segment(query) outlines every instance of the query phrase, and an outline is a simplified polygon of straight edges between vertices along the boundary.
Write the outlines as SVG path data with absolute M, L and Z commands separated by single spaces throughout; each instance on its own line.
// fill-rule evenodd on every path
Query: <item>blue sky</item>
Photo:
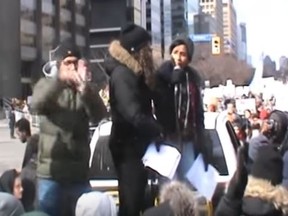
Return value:
M 237 22 L 246 22 L 247 34 L 247 38 L 248 52 L 252 57 L 252 63 L 255 64 L 260 58 L 262 51 L 263 53 L 271 56 L 272 60 L 275 60 L 277 64 L 281 55 L 285 55 L 288 56 L 288 0 L 234 0 L 234 5 L 237 12 Z

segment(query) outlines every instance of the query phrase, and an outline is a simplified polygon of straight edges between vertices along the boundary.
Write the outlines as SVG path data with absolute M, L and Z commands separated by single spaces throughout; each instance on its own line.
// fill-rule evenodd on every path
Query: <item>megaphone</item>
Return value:
M 57 65 L 57 61 L 49 61 L 43 66 L 42 71 L 44 73 L 45 77 L 47 77 L 52 78 L 57 76 L 58 70 Z

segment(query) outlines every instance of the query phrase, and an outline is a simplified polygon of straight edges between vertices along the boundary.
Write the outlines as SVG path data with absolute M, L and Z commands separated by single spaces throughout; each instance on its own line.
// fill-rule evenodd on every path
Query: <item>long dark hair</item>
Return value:
M 149 44 L 147 44 L 138 52 L 136 52 L 132 54 L 135 59 L 137 60 L 140 65 L 142 69 L 142 72 L 145 78 L 145 82 L 147 86 L 151 89 L 153 89 L 155 86 L 155 69 L 153 59 L 152 50 Z

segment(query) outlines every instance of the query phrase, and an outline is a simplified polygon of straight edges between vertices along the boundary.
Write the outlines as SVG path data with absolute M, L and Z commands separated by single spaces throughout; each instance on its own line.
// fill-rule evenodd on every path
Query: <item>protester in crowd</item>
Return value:
M 17 134 L 19 139 L 22 143 L 26 143 L 26 147 L 22 164 L 22 168 L 26 167 L 27 166 L 34 166 L 35 162 L 36 163 L 38 148 L 39 134 L 34 134 L 32 137 L 31 132 L 31 128 L 29 120 L 28 120 L 25 118 L 21 118 L 21 119 L 17 121 L 15 125 L 16 133 Z
M 13 169 L 11 169 L 6 171 L 1 175 L 0 180 L 0 192 L 5 192 L 14 195 L 17 199 L 21 200 L 22 198 L 23 190 L 20 174 L 17 170 Z
M 272 140 L 270 140 L 268 136 L 271 128 L 271 126 L 267 120 L 265 121 L 264 121 L 261 127 L 261 129 L 259 135 L 253 138 L 249 141 L 249 157 L 253 162 L 257 156 L 258 152 L 258 149 L 262 146 L 266 145 L 270 145 L 272 144 Z
M 251 110 L 247 109 L 245 110 L 244 111 L 244 118 L 248 120 L 248 122 L 249 120 L 251 124 L 253 121 L 252 117 L 252 113 Z
M 284 112 L 278 110 L 274 110 L 271 114 L 269 118 L 269 119 L 263 121 L 263 122 L 260 133 L 258 136 L 250 140 L 249 145 L 249 158 L 252 162 L 256 158 L 258 151 L 258 149 L 262 146 L 271 144 L 275 146 L 280 146 L 282 143 L 284 139 L 287 132 L 287 127 L 288 125 L 287 118 Z
M 11 105 L 9 112 L 9 121 L 10 137 L 11 139 L 15 139 L 14 133 L 14 129 L 16 120 L 15 111 L 14 105 Z
M 259 118 L 258 114 L 256 113 L 251 115 L 253 116 L 251 117 L 252 119 L 251 125 L 252 131 L 252 137 L 250 138 L 253 138 L 259 135 L 261 128 L 262 122 Z
M 253 125 L 253 120 L 251 111 L 248 109 L 247 108 L 244 112 L 244 116 L 243 121 L 244 119 L 243 123 L 245 128 L 245 131 L 247 135 L 247 141 L 251 139 L 253 134 L 252 123 Z
M 117 207 L 114 200 L 113 199 L 110 195 L 104 193 L 98 192 L 94 191 L 96 192 L 92 192 L 84 194 L 78 199 L 76 207 L 76 211 L 75 215 L 78 216 L 88 216 L 92 215 L 98 216 L 96 215 L 103 216 L 117 216 Z
M 227 192 L 222 199 L 216 210 L 215 216 L 269 216 L 283 216 L 288 214 L 288 192 L 285 188 L 281 186 L 283 176 L 282 175 L 283 163 L 281 154 L 273 145 L 269 145 L 267 146 L 262 146 L 259 150 L 257 157 L 254 162 L 252 168 L 251 173 L 247 178 L 247 170 L 245 165 L 246 161 L 242 159 L 234 176 L 231 181 Z
M 235 101 L 234 99 L 226 99 L 224 102 L 224 104 L 226 112 L 226 119 L 232 123 L 234 120 L 240 118 L 240 117 L 237 113 Z
M 234 129 L 236 135 L 241 145 L 246 145 L 247 143 L 247 135 L 245 129 L 245 124 L 243 120 L 244 119 L 239 118 L 235 120 L 232 123 L 232 125 Z
M 41 115 L 37 166 L 38 188 L 38 201 L 40 210 L 52 216 L 57 216 L 61 215 L 61 210 L 65 209 L 67 215 L 74 215 L 77 200 L 82 194 L 91 190 L 89 183 L 89 159 L 90 155 L 89 140 L 89 120 L 91 119 L 96 122 L 100 121 L 106 114 L 106 109 L 98 93 L 91 88 L 86 75 L 81 66 L 78 66 L 78 62 L 81 57 L 81 53 L 72 40 L 69 39 L 62 42 L 56 49 L 55 54 L 58 69 L 57 76 L 44 78 L 40 79 L 34 89 L 31 104 L 31 110 L 37 114 Z M 64 197 L 67 205 L 61 204 Z
M 184 178 L 186 173 L 191 166 L 194 160 L 199 153 L 202 153 L 204 158 L 206 167 L 208 163 L 210 163 L 212 155 L 212 149 L 209 142 L 205 140 L 204 120 L 203 101 L 202 103 L 201 90 L 202 82 L 198 73 L 195 69 L 189 66 L 194 52 L 194 44 L 189 38 L 183 37 L 179 37 L 171 44 L 170 49 L 171 60 L 164 62 L 159 69 L 157 73 L 157 78 L 154 99 L 156 117 L 163 128 L 164 138 L 166 142 L 177 146 L 182 154 L 181 160 L 177 172 L 179 179 Z
M 197 202 L 195 197 L 195 193 L 184 183 L 177 181 L 171 181 L 173 182 L 166 183 L 163 187 L 160 192 L 160 204 L 157 206 L 149 209 L 144 212 L 143 216 L 158 216 L 163 215 L 176 216 L 198 216 Z
M 29 120 L 25 118 L 21 118 L 21 119 L 17 121 L 15 125 L 16 133 L 18 137 L 21 142 L 26 144 L 26 147 L 22 164 L 21 176 L 23 188 L 24 189 L 22 202 L 25 209 L 25 211 L 31 211 L 35 209 L 36 185 L 36 180 L 37 156 L 38 150 L 39 134 L 31 135 L 31 128 Z
M 110 106 L 109 103 L 109 85 L 106 85 L 104 88 L 99 91 L 100 96 L 102 99 L 104 103 L 107 108 L 107 110 L 111 109 L 108 107 Z
M 24 209 L 20 201 L 14 196 L 8 193 L 6 193 L 0 192 L 0 215 L 3 216 L 21 216 L 23 213 L 24 215 Z
M 21 110 L 23 113 L 24 118 L 25 118 L 30 121 L 31 121 L 31 116 L 30 112 L 29 107 L 26 100 L 24 100 L 22 106 L 22 110 Z
M 160 135 L 160 127 L 157 123 L 152 114 L 151 99 L 151 90 L 153 87 L 153 81 L 154 71 L 152 58 L 151 41 L 151 36 L 146 30 L 139 26 L 131 24 L 122 29 L 120 39 L 112 41 L 109 47 L 109 56 L 106 60 L 106 69 L 107 73 L 110 77 L 110 102 L 112 121 L 113 123 L 110 138 L 109 145 L 118 177 L 118 186 L 120 202 L 119 213 L 120 216 L 134 216 L 139 215 L 144 201 L 145 188 L 147 184 L 147 173 L 142 162 L 142 158 L 149 143 L 154 139 Z

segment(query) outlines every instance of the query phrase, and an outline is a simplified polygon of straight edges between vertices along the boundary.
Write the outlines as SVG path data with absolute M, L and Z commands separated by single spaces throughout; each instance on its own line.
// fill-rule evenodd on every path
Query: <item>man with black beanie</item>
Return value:
M 189 38 L 183 37 L 179 37 L 171 44 L 170 49 L 171 60 L 164 62 L 159 69 L 157 73 L 157 79 L 154 98 L 155 112 L 157 118 L 164 130 L 164 137 L 167 142 L 177 146 L 180 150 L 182 154 L 181 160 L 177 172 L 180 179 L 184 179 L 187 172 L 193 163 L 198 154 L 202 153 L 206 167 L 212 158 L 212 149 L 209 143 L 205 141 L 204 114 L 201 93 L 202 82 L 197 71 L 189 65 L 192 60 L 194 49 L 193 41 Z
M 152 90 L 154 85 L 154 72 L 152 56 L 152 52 L 150 47 L 151 41 L 151 35 L 143 28 L 134 24 L 129 24 L 122 29 L 120 38 L 111 42 L 109 49 L 109 55 L 106 61 L 106 71 L 110 78 L 110 84 L 109 88 L 111 113 L 112 117 L 112 126 L 109 145 L 118 178 L 118 183 L 120 203 L 119 212 L 120 216 L 138 216 L 144 204 L 144 196 L 147 183 L 147 173 L 143 164 L 142 159 L 147 147 L 151 141 L 160 135 L 161 128 L 153 117 L 151 103 Z
M 74 43 L 68 39 L 59 45 L 55 52 L 58 70 L 57 76 L 53 77 L 40 79 L 34 88 L 31 105 L 31 110 L 40 116 L 40 130 L 39 135 L 37 167 L 38 189 L 38 206 L 40 210 L 52 216 L 56 216 L 63 215 L 60 210 L 65 209 L 67 215 L 74 215 L 74 211 L 77 200 L 82 193 L 90 191 L 89 178 L 89 159 L 90 155 L 89 138 L 89 123 L 90 119 L 97 122 L 101 120 L 106 114 L 106 109 L 98 93 L 92 90 L 91 84 L 87 82 L 86 77 L 78 63 L 81 57 L 81 53 Z M 60 202 L 65 201 L 69 204 L 66 206 Z

